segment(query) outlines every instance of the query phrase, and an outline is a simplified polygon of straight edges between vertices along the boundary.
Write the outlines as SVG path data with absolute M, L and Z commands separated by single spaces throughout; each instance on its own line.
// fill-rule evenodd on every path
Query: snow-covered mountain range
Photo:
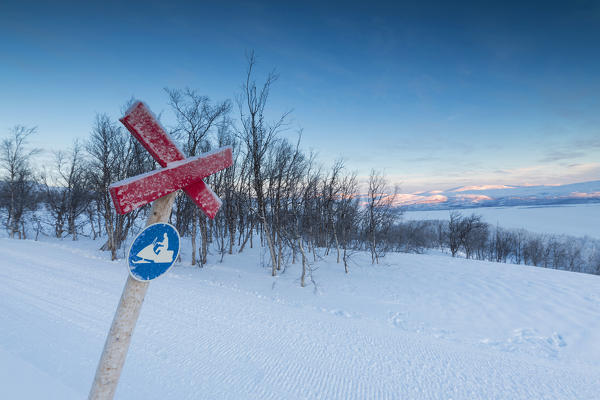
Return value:
M 577 203 L 600 202 L 600 180 L 561 185 L 541 185 L 533 186 L 501 185 L 468 186 L 453 188 L 446 190 L 437 190 L 404 194 L 398 194 L 393 201 L 394 205 L 407 210 L 440 209 L 507 206 L 573 204 Z

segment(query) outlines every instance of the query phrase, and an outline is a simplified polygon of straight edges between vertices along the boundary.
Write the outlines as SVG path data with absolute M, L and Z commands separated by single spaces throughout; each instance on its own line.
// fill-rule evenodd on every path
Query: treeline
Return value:
M 192 237 L 191 265 L 207 263 L 210 250 L 219 258 L 258 245 L 268 248 L 268 264 L 274 276 L 289 263 L 302 262 L 302 285 L 318 257 L 333 252 L 348 273 L 351 255 L 359 251 L 369 251 L 372 263 L 377 263 L 389 251 L 421 252 L 431 249 L 442 249 L 452 254 L 484 260 L 519 263 L 600 274 L 600 259 L 597 242 L 584 239 L 531 234 L 524 231 L 512 231 L 490 226 L 474 215 L 468 216 L 452 213 L 449 221 L 400 221 L 401 213 L 390 204 L 395 193 L 382 174 L 372 170 L 366 182 L 359 182 L 356 174 L 346 169 L 341 159 L 327 168 L 317 163 L 314 154 L 301 149 L 301 132 L 290 132 L 287 112 L 272 121 L 267 116 L 268 98 L 278 75 L 270 73 L 260 85 L 254 78 L 255 58 L 250 54 L 241 90 L 234 101 L 215 102 L 191 89 L 166 89 L 165 94 L 175 124 L 166 128 L 187 156 L 194 156 L 226 145 L 233 146 L 234 162 L 231 167 L 207 178 L 206 182 L 224 202 L 215 220 L 208 219 L 183 193 L 177 197 L 171 219 L 182 236 Z M 0 144 L 0 217 L 9 237 L 23 239 L 42 234 L 75 240 L 82 234 L 101 241 L 98 247 L 110 252 L 114 260 L 129 236 L 143 226 L 149 207 L 143 207 L 124 215 L 116 214 L 108 190 L 112 183 L 159 167 L 149 154 L 119 123 L 104 113 L 95 117 L 87 140 L 75 142 L 70 149 L 53 153 L 53 163 L 36 168 L 33 163 L 39 151 L 28 146 L 28 139 L 37 132 L 34 128 L 15 126 Z M 125 104 L 123 114 L 130 104 Z
M 484 222 L 480 216 L 475 214 L 463 215 L 456 210 L 449 213 L 449 220 L 402 221 L 394 226 L 390 236 L 395 242 L 389 245 L 396 251 L 420 253 L 433 250 L 447 251 L 454 257 L 458 256 L 473 259 L 497 262 L 519 264 L 577 272 L 600 274 L 600 240 L 561 235 L 533 233 L 523 229 L 507 229 Z
M 215 102 L 193 90 L 166 89 L 166 96 L 176 124 L 166 128 L 188 157 L 228 145 L 233 147 L 234 165 L 204 180 L 224 202 L 215 220 L 208 219 L 184 194 L 178 195 L 171 220 L 181 234 L 192 238 L 192 264 L 206 264 L 210 248 L 217 248 L 220 256 L 240 252 L 257 240 L 268 249 L 269 263 L 273 276 L 288 263 L 301 260 L 305 268 L 323 252 L 335 251 L 339 262 L 348 270 L 348 259 L 355 250 L 368 250 L 375 264 L 388 249 L 386 238 L 398 216 L 390 203 L 390 189 L 383 175 L 372 170 L 367 182 L 366 195 L 356 196 L 361 192 L 356 174 L 348 171 L 340 159 L 327 169 L 315 162 L 315 154 L 301 150 L 301 132 L 290 132 L 287 112 L 272 121 L 266 116 L 270 91 L 278 77 L 271 72 L 260 85 L 254 78 L 255 59 L 251 54 L 241 90 L 235 101 Z M 74 241 L 82 234 L 104 239 L 101 248 L 111 252 L 113 258 L 134 227 L 142 225 L 149 207 L 144 207 L 124 215 L 116 215 L 108 190 L 111 183 L 158 168 L 153 159 L 121 125 L 104 114 L 96 115 L 91 132 L 85 141 L 74 143 L 71 149 L 54 153 L 54 164 L 35 169 L 32 163 L 39 151 L 28 148 L 28 140 L 35 132 L 35 128 L 15 127 L 1 143 L 0 172 L 2 179 L 0 194 L 3 223 L 10 237 L 26 238 L 30 235 L 49 234 L 58 238 L 71 237 Z

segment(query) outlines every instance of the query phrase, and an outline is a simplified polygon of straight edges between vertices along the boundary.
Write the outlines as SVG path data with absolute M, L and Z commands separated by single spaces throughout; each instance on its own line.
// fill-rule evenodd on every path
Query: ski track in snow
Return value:
M 313 274 L 320 290 L 299 287 L 297 264 L 274 279 L 259 264 L 259 251 L 250 249 L 240 256 L 226 256 L 223 264 L 216 263 L 199 269 L 178 264 L 165 276 L 151 283 L 134 336 L 116 394 L 117 399 L 390 399 L 597 399 L 600 388 L 600 277 L 437 256 L 389 255 L 382 266 L 370 266 L 365 256 L 359 253 L 349 275 L 343 274 L 343 266 L 325 260 Z M 127 275 L 125 261 L 108 262 L 106 253 L 93 250 L 100 242 L 40 242 L 0 239 L 0 373 L 0 386 L 9 392 L 1 398 L 86 398 L 98 359 Z M 35 389 L 21 387 L 29 378 L 44 382 L 47 389 L 36 394 Z

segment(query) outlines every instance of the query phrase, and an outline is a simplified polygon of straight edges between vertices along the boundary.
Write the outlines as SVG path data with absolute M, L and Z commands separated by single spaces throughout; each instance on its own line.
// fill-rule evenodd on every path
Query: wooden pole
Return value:
M 129 274 L 108 335 L 103 350 L 97 369 L 94 381 L 89 394 L 89 400 L 109 400 L 113 399 L 128 350 L 134 328 L 136 324 L 149 283 L 149 282 L 136 281 Z M 168 222 L 176 192 L 153 201 L 151 212 L 145 226 L 160 222 Z

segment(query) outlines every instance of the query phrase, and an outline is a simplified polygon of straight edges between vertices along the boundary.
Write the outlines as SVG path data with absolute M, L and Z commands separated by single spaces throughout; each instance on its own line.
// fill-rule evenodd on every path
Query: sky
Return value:
M 309 2 L 184 2 L 174 1 L 30 2 L 5 0 L 0 3 L 0 139 L 17 123 L 39 128 L 30 145 L 44 149 L 42 159 L 51 160 L 52 152 L 70 147 L 75 139 L 86 140 L 97 113 L 106 113 L 116 120 L 131 97 L 145 101 L 168 126 L 174 122 L 164 88 L 192 88 L 216 101 L 236 98 L 246 73 L 246 54 L 253 50 L 257 56 L 256 80 L 260 84 L 272 69 L 280 75 L 269 97 L 268 116 L 274 120 L 291 109 L 288 129 L 280 135 L 294 140 L 301 129 L 303 148 L 315 151 L 325 167 L 342 157 L 348 170 L 364 178 L 372 168 L 382 172 L 405 193 L 474 185 L 562 184 L 600 179 L 600 1 L 539 2 Z

